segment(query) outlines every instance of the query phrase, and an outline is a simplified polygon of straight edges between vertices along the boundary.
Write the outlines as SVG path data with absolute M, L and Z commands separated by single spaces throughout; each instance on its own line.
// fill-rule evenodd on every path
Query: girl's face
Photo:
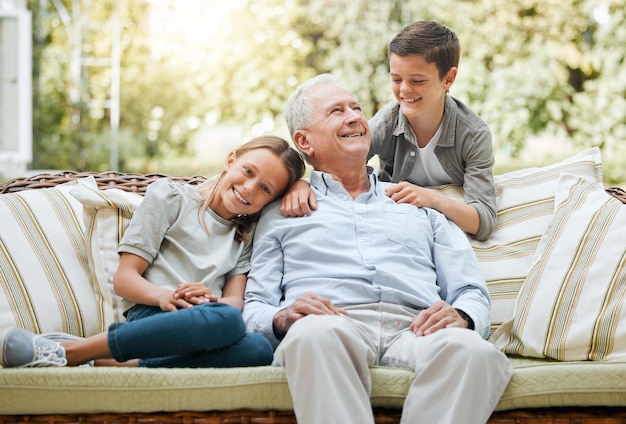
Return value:
M 251 215 L 258 212 L 286 188 L 289 178 L 287 170 L 281 159 L 274 154 L 270 149 L 259 148 L 242 153 L 238 156 L 233 152 L 231 152 L 224 167 L 225 173 L 221 181 L 215 189 L 216 191 L 210 206 L 212 210 L 224 219 L 231 219 L 240 214 Z

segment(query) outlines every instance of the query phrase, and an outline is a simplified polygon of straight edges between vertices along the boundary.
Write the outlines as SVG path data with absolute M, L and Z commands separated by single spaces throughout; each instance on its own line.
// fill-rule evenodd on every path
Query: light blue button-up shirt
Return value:
M 311 215 L 297 218 L 281 216 L 278 201 L 266 207 L 256 229 L 243 313 L 249 331 L 260 332 L 276 345 L 278 341 L 273 333 L 273 317 L 279 310 L 288 306 L 298 297 L 308 292 L 313 292 L 326 297 L 337 306 L 386 302 L 422 309 L 441 299 L 465 312 L 473 319 L 476 330 L 484 337 L 488 336 L 490 302 L 487 288 L 470 245 L 464 233 L 440 213 L 432 209 L 397 203 L 384 194 L 384 190 L 392 184 L 377 181 L 375 175 L 370 175 L 371 189 L 353 200 L 347 191 L 329 174 L 313 171 L 311 175 L 311 186 L 317 199 L 317 209 Z

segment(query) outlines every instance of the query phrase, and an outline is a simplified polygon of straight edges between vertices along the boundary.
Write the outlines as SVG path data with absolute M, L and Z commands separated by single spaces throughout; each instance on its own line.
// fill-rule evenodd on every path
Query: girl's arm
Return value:
M 179 308 L 191 307 L 192 305 L 183 299 L 175 299 L 173 291 L 153 284 L 144 278 L 143 274 L 149 265 L 147 261 L 139 256 L 131 253 L 124 252 L 121 256 L 119 265 L 113 279 L 113 284 L 115 293 L 135 303 L 151 306 L 158 306 L 164 311 L 175 311 Z
M 287 191 L 283 196 L 280 209 L 282 214 L 289 217 L 299 217 L 311 214 L 311 211 L 317 209 L 316 199 L 315 195 L 311 189 L 308 181 L 304 179 L 300 179 L 291 185 Z
M 218 302 L 227 304 L 241 310 L 243 309 L 243 301 L 247 279 L 247 274 L 237 274 L 228 278 L 224 286 L 222 294 L 222 298 L 219 299 Z

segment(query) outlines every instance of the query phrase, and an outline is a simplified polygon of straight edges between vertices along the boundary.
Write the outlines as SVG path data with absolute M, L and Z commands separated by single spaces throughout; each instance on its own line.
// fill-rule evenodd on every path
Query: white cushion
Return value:
M 0 330 L 17 326 L 37 333 L 48 332 L 65 332 L 80 336 L 87 336 L 103 332 L 112 320 L 112 311 L 102 295 L 99 286 L 91 275 L 87 259 L 82 212 L 82 206 L 69 192 L 74 186 L 98 187 L 92 176 L 72 183 L 67 183 L 54 188 L 34 189 L 0 195 Z
M 492 302 L 491 314 L 492 330 L 513 316 L 516 297 L 529 271 L 532 259 L 542 234 L 552 219 L 554 212 L 554 200 L 559 177 L 563 173 L 567 173 L 598 182 L 602 182 L 601 155 L 598 148 L 593 148 L 581 152 L 560 162 L 537 168 L 529 168 L 494 176 L 497 200 L 497 219 L 494 231 L 488 240 L 482 242 L 470 239 L 471 243 L 488 286 Z
M 106 298 L 113 310 L 115 321 L 124 321 L 121 298 L 114 293 L 113 286 L 113 277 L 119 264 L 119 257 L 117 251 L 119 243 L 131 219 L 134 212 L 144 198 L 140 195 L 114 188 L 101 190 L 84 187 L 75 187 L 71 193 L 84 207 L 84 215 L 87 250 L 87 257 L 90 267 L 95 275 L 100 290 Z
M 515 300 L 530 268 L 531 261 L 540 238 L 554 214 L 554 200 L 559 176 L 563 173 L 568 173 L 595 181 L 602 181 L 601 156 L 598 148 L 593 148 L 581 152 L 560 162 L 537 168 L 527 168 L 495 176 L 497 219 L 493 233 L 485 242 L 469 238 L 486 281 L 491 296 L 491 331 L 513 316 Z M 462 188 L 457 186 L 443 186 L 437 188 L 442 193 L 458 201 L 464 202 L 464 193 Z
M 554 217 L 543 235 L 533 258 L 532 267 L 517 297 L 514 316 L 491 336 L 497 346 L 510 354 L 551 358 L 564 361 L 585 360 L 607 360 L 626 357 L 626 206 L 606 192 L 603 185 L 570 175 L 563 175 L 559 181 Z

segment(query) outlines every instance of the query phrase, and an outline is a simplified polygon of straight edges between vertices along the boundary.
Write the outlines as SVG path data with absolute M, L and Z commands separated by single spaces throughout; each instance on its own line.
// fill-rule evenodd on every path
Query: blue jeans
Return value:
M 189 367 L 193 368 L 208 367 L 234 367 L 267 365 L 271 363 L 273 355 L 271 344 L 266 338 L 256 333 L 246 334 L 245 327 L 240 311 L 228 305 L 213 302 L 174 312 L 165 312 L 157 307 L 137 305 L 127 311 L 127 322 L 113 324 L 109 327 L 108 338 L 109 348 L 114 359 L 121 362 L 139 357 L 139 367 Z

